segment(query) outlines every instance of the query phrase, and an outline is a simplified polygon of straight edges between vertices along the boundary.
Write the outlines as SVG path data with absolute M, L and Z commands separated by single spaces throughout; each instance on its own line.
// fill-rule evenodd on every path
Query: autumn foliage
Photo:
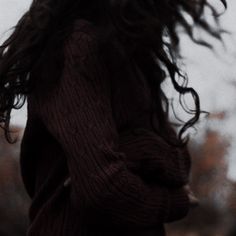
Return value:
M 204 138 L 201 142 L 191 141 L 189 145 L 190 152 L 192 155 L 192 163 L 191 186 L 194 192 L 200 199 L 200 206 L 195 208 L 190 211 L 188 217 L 181 221 L 167 225 L 167 235 L 170 236 L 224 236 L 236 235 L 233 227 L 236 216 L 236 184 L 227 178 L 228 163 L 226 158 L 228 148 L 230 144 L 230 140 L 228 140 L 212 128 L 206 127 Z M 3 133 L 0 133 L 0 223 L 0 236 L 20 236 L 26 235 L 26 229 L 28 222 L 27 216 L 30 200 L 24 189 L 20 173 L 19 162 L 20 141 L 13 145 L 8 144 L 4 139 Z M 223 120 L 225 116 L 224 112 L 209 116 L 211 120 Z M 20 127 L 14 127 L 21 137 L 24 130 Z

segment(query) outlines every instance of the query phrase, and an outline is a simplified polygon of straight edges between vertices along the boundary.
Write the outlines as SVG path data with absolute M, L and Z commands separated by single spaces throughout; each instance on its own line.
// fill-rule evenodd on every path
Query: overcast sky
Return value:
M 193 45 L 187 37 L 182 36 L 181 43 L 182 53 L 185 58 L 185 69 L 189 77 L 189 85 L 194 87 L 198 92 L 202 100 L 202 108 L 211 112 L 215 112 L 223 110 L 227 112 L 227 118 L 224 122 L 220 122 L 216 125 L 215 123 L 210 124 L 216 129 L 221 129 L 221 133 L 227 137 L 232 138 L 232 143 L 228 157 L 230 162 L 229 175 L 232 178 L 236 180 L 236 161 L 235 157 L 236 151 L 236 127 L 235 123 L 236 117 L 236 88 L 232 86 L 231 82 L 236 80 L 236 13 L 236 0 L 228 0 L 229 7 L 225 14 L 221 18 L 222 26 L 233 34 L 224 36 L 225 43 L 225 47 L 216 41 L 211 39 L 211 41 L 215 47 L 215 53 L 205 48 L 199 46 Z M 17 21 L 26 10 L 31 2 L 30 0 L 0 0 L 0 41 L 1 43 L 8 34 L 7 31 L 11 27 L 15 25 Z M 26 105 L 19 111 L 13 110 L 11 124 L 18 124 L 24 127 L 27 119 L 27 114 Z M 200 129 L 204 130 L 204 121 L 203 121 Z M 219 11 L 222 11 L 222 8 L 219 4 Z

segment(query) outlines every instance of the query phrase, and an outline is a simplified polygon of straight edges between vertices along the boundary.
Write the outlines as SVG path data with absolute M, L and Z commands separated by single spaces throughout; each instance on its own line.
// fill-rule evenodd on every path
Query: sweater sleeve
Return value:
M 119 149 L 126 154 L 127 160 L 127 164 L 128 168 L 134 171 L 140 175 L 145 181 L 150 182 L 158 182 L 162 185 L 173 187 L 181 187 L 189 182 L 189 176 L 191 159 L 187 147 L 182 147 L 184 148 L 170 146 L 161 136 L 150 130 L 143 128 L 138 128 L 133 130 L 127 130 L 119 134 L 120 138 L 119 140 L 120 144 Z
M 38 98 L 39 115 L 50 133 L 61 145 L 67 159 L 68 168 L 71 179 L 70 194 L 72 205 L 80 212 L 85 212 L 86 216 L 91 224 L 108 227 L 110 223 L 111 227 L 135 229 L 156 226 L 162 223 L 180 219 L 187 214 L 189 207 L 188 197 L 183 189 L 170 189 L 156 185 L 152 186 L 145 185 L 141 178 L 128 171 L 125 160 L 125 154 L 118 151 L 118 135 L 115 122 L 112 116 L 112 109 L 110 99 L 109 73 L 97 49 L 97 42 L 92 34 L 75 30 L 67 40 L 64 47 L 64 54 L 65 62 L 62 75 L 49 96 Z

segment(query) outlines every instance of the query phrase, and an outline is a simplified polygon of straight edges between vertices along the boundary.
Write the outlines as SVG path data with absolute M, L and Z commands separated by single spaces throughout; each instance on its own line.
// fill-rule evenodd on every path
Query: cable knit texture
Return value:
M 42 65 L 44 69 L 37 68 L 32 75 L 40 77 L 40 85 L 28 96 L 28 117 L 21 145 L 20 161 L 22 178 L 27 192 L 32 200 L 29 211 L 29 218 L 30 222 L 27 232 L 27 236 L 112 236 L 161 236 L 165 235 L 164 224 L 170 222 L 181 219 L 186 215 L 189 209 L 189 201 L 185 191 L 180 187 L 188 180 L 189 166 L 189 157 L 179 150 L 170 148 L 164 141 L 148 128 L 149 113 L 139 116 L 149 105 L 147 97 L 149 87 L 132 83 L 132 91 L 139 93 L 135 100 L 135 93 L 122 91 L 122 98 L 111 93 L 111 82 L 112 72 L 107 70 L 107 66 L 98 49 L 94 25 L 86 20 L 80 18 L 75 22 L 72 34 L 67 38 L 63 48 L 64 58 L 64 66 L 60 77 L 51 89 L 46 82 L 54 75 L 56 66 L 51 66 L 56 59 L 57 51 L 53 52 L 53 60 L 43 61 Z M 136 124 L 142 132 L 137 136 L 131 136 L 132 132 L 121 133 L 121 127 L 129 126 Z M 137 163 L 136 172 L 134 167 L 130 163 Z M 140 158 L 147 161 L 142 161 L 143 165 L 139 163 Z M 121 78 L 128 81 L 131 77 Z

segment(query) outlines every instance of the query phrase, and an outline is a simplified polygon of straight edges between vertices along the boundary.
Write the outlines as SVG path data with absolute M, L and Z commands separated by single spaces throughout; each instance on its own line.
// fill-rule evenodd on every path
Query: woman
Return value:
M 190 158 L 185 148 L 188 140 L 182 136 L 187 129 L 197 122 L 201 113 L 198 95 L 193 88 L 186 87 L 187 78 L 181 73 L 176 61 L 179 56 L 177 26 L 182 26 L 194 42 L 209 45 L 193 38 L 191 25 L 185 18 L 185 14 L 189 15 L 197 25 L 213 36 L 220 39 L 220 31 L 215 31 L 202 17 L 204 8 L 209 6 L 217 20 L 215 9 L 204 0 L 194 1 L 185 0 L 161 1 L 139 1 L 53 0 L 34 0 L 29 9 L 20 20 L 12 34 L 1 46 L 0 57 L 0 119 L 7 140 L 13 144 L 16 140 L 11 139 L 9 125 L 11 108 L 19 109 L 28 98 L 28 117 L 21 145 L 20 161 L 22 178 L 27 192 L 32 200 L 29 211 L 29 225 L 26 236 L 48 235 L 53 236 L 97 235 L 120 235 L 124 236 L 139 235 L 165 235 L 164 224 L 181 219 L 186 216 L 191 205 L 195 203 L 187 184 L 190 165 Z M 183 125 L 177 136 L 168 119 L 168 100 L 161 88 L 161 83 L 169 76 L 174 86 L 181 96 L 190 93 L 193 97 L 196 106 L 196 110 L 187 110 L 193 117 Z M 152 183 L 138 171 L 134 171 L 137 158 L 141 159 L 154 159 L 159 172 L 158 178 Z M 177 77 L 182 77 L 184 81 L 183 85 L 178 84 Z M 170 185 L 169 176 L 176 180 L 175 184 Z M 144 172 L 150 169 L 147 161 Z M 182 107 L 186 110 L 181 100 Z

